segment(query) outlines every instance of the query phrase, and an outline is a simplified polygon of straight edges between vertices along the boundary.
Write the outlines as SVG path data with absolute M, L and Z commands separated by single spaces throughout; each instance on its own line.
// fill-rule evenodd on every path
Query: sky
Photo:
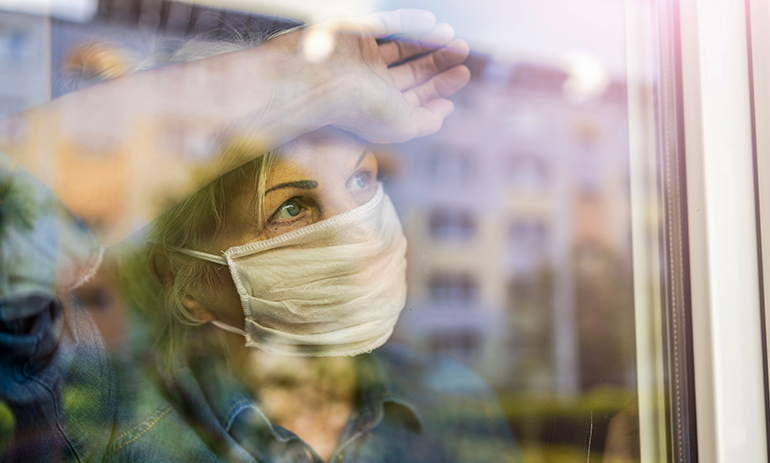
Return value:
M 624 73 L 625 64 L 624 17 L 624 0 L 475 0 L 464 2 L 448 2 L 440 0 L 380 0 L 378 6 L 382 9 L 410 7 L 424 8 L 436 13 L 440 20 L 450 23 L 455 29 L 457 36 L 466 39 L 476 51 L 488 53 L 502 61 L 529 59 L 558 63 L 573 56 L 590 56 L 604 64 L 609 72 L 616 75 Z

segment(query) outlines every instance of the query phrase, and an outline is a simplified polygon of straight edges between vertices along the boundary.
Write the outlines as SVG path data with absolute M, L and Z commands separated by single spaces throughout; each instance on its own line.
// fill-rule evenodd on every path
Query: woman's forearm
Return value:
M 50 186 L 65 204 L 80 212 L 73 199 L 72 184 L 89 181 L 87 172 L 78 172 L 79 162 L 66 162 L 69 157 L 89 159 L 89 151 L 100 151 L 93 161 L 99 163 L 99 178 L 87 186 L 88 195 L 98 197 L 108 194 L 116 183 L 129 182 L 134 210 L 148 211 L 146 219 L 162 211 L 156 210 L 159 204 L 168 205 L 189 195 L 218 176 L 301 134 L 323 126 L 336 83 L 320 72 L 308 73 L 296 55 L 296 38 L 280 37 L 261 46 L 191 62 L 124 76 L 62 97 L 14 116 L 12 123 L 22 126 L 21 136 L 0 148 Z M 207 152 L 196 152 L 194 159 L 165 151 L 164 141 L 175 136 L 179 146 L 207 139 Z M 121 239 L 126 232 L 133 232 L 123 222 L 123 233 L 106 229 L 101 239 L 108 242 Z M 241 146 L 236 150 L 223 150 L 222 143 L 236 143 Z M 111 156 L 127 162 L 108 162 Z M 67 171 L 67 182 L 60 179 L 62 172 Z M 133 220 L 135 228 L 143 224 Z
M 469 52 L 464 41 L 454 41 L 451 27 L 435 23 L 435 16 L 420 10 L 401 10 L 369 16 L 360 21 L 336 20 L 283 34 L 259 46 L 117 78 L 68 95 L 13 117 L 13 121 L 26 128 L 10 143 L 0 143 L 0 148 L 48 184 L 67 206 L 79 214 L 90 215 L 78 207 L 95 209 L 83 197 L 101 204 L 100 212 L 110 217 L 95 231 L 104 244 L 116 242 L 217 177 L 298 136 L 330 124 L 374 142 L 399 142 L 437 131 L 453 106 L 446 98 L 467 83 L 470 71 L 461 64 Z M 406 33 L 411 46 L 399 47 L 393 41 L 379 42 L 374 38 Z M 328 41 L 328 53 L 317 55 L 318 38 Z

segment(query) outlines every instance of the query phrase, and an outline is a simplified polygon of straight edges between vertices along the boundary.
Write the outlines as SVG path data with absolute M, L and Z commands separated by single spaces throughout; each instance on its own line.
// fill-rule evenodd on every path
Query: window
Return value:
M 446 332 L 435 333 L 429 336 L 430 342 L 430 351 L 436 354 L 448 357 L 452 357 L 467 358 L 476 355 L 482 344 L 482 335 L 473 331 L 450 331 Z
M 524 306 L 534 306 L 539 309 L 550 310 L 550 306 L 552 302 L 553 282 L 553 270 L 545 268 L 512 279 L 508 285 L 508 294 L 509 306 L 515 307 Z
M 462 185 L 471 180 L 475 173 L 474 165 L 471 153 L 465 150 L 460 150 L 442 146 L 439 146 L 432 151 L 427 160 L 428 177 L 437 182 L 443 184 L 451 185 L 455 187 Z
M 476 226 L 474 218 L 469 212 L 458 210 L 437 210 L 432 213 L 430 219 L 430 230 L 431 236 L 439 240 L 444 240 L 463 241 L 472 238 L 476 230 Z
M 513 71 L 510 78 L 510 84 L 524 90 L 550 93 L 561 96 L 563 87 L 569 76 L 569 74 L 560 69 L 546 66 L 539 64 L 525 62 L 516 66 Z
M 583 115 L 574 122 L 573 129 L 577 147 L 575 163 L 579 192 L 586 197 L 593 198 L 599 197 L 606 180 L 604 173 L 606 166 L 603 157 L 604 128 L 598 119 Z
M 540 191 L 545 187 L 549 179 L 549 174 L 547 164 L 547 159 L 545 156 L 532 153 L 513 153 L 509 159 L 509 182 L 513 187 L 532 191 Z
M 438 274 L 431 277 L 429 284 L 430 292 L 432 298 L 434 302 L 440 305 L 447 304 L 468 304 L 476 301 L 478 288 L 476 282 L 470 275 L 464 274 Z
M 7 12 L 3 12 L 0 22 L 0 83 L 0 118 L 15 113 L 33 105 L 42 103 L 47 98 L 49 90 L 49 83 L 46 77 L 49 64 L 47 60 L 48 34 L 46 18 Z
M 549 227 L 546 222 L 536 219 L 520 219 L 515 221 L 510 228 L 510 242 L 511 262 L 514 272 L 524 272 L 536 269 L 541 266 L 546 265 L 552 248 Z
M 429 8 L 470 44 L 469 84 L 448 97 L 456 108 L 436 133 L 414 139 L 383 140 L 350 122 L 346 135 L 336 107 L 321 116 L 346 143 L 373 142 L 378 171 L 407 235 L 407 302 L 390 341 L 422 361 L 465 366 L 464 375 L 492 391 L 521 453 L 509 459 L 523 463 L 656 463 L 727 462 L 766 463 L 770 401 L 769 376 L 770 203 L 770 0 L 723 1 L 659 0 L 498 0 L 353 2 L 206 0 L 95 0 L 54 1 L 49 14 L 30 5 L 52 2 L 0 0 L 0 174 L 6 157 L 28 149 L 35 154 L 20 164 L 30 168 L 98 236 L 112 239 L 140 229 L 175 204 L 206 211 L 217 200 L 230 201 L 235 180 L 257 178 L 249 168 L 233 172 L 220 184 L 207 176 L 249 163 L 283 138 L 259 132 L 262 114 L 248 99 L 262 91 L 259 65 L 240 73 L 225 55 L 204 73 L 192 63 L 171 67 L 222 46 L 237 48 L 255 38 L 336 16 L 353 17 L 374 13 L 373 8 Z M 137 341 L 141 351 L 155 350 L 154 334 L 132 326 L 135 319 L 162 315 L 165 253 L 174 261 L 175 246 L 166 246 L 156 261 L 122 255 L 143 239 L 146 228 L 105 253 L 105 269 L 117 273 L 110 281 L 95 278 L 79 292 L 108 346 L 122 356 L 135 351 L 124 346 Z M 153 97 L 137 107 L 127 88 L 89 102 L 119 102 L 118 110 L 51 119 L 22 111 L 46 103 L 72 110 L 75 96 L 129 81 L 137 68 L 144 77 L 158 69 L 198 69 L 201 73 L 180 72 L 163 93 L 150 78 L 143 94 Z M 297 187 L 282 205 L 306 207 L 328 192 L 298 201 L 325 170 L 309 168 L 289 186 Z M 239 203 L 200 227 L 187 226 L 192 215 L 181 215 L 175 240 L 230 220 L 233 212 L 252 211 Z M 118 269 L 135 261 L 148 270 L 155 293 L 134 300 L 135 274 Z M 312 56 L 312 46 L 298 37 L 298 63 L 317 69 L 342 62 Z M 13 436 L 13 417 L 0 402 L 0 461 Z M 18 241 L 0 251 L 0 292 L 5 288 L 8 256 L 23 258 L 24 241 Z M 310 283 L 323 305 L 347 291 L 328 290 L 338 275 Z M 334 255 L 339 273 L 347 276 L 360 249 L 345 248 Z M 284 267 L 302 277 L 321 273 L 326 263 L 307 258 L 308 266 Z M 294 94 L 313 87 L 296 84 L 302 73 L 279 74 Z M 395 76 L 395 60 L 375 70 L 381 85 Z M 213 185 L 201 201 L 186 201 L 192 186 Z M 361 265 L 353 270 L 374 279 L 387 265 Z M 9 227 L 5 227 L 10 201 L 0 203 L 0 242 Z M 328 103 L 354 106 L 377 93 L 352 92 L 359 98 Z M 485 455 L 499 448 L 479 439 L 471 450 Z M 228 124 L 211 122 L 208 111 L 222 108 Z M 196 91 L 167 105 L 167 96 L 187 87 Z M 379 51 L 404 35 L 369 41 Z M 371 296 L 349 277 L 350 296 Z M 352 177 L 337 191 L 354 192 L 361 179 Z M 57 216 L 40 235 L 58 237 Z M 183 328 L 197 334 L 217 327 L 205 323 Z M 85 397 L 78 386 L 65 390 L 67 399 Z M 482 428 L 466 422 L 452 429 L 472 429 L 469 440 Z M 279 292 L 294 279 L 286 277 L 268 289 Z M 294 114 L 311 106 L 274 106 Z M 263 312 L 265 325 L 284 306 Z M 65 406 L 81 407 L 86 400 L 64 400 Z M 0 175 L 0 198 L 10 184 Z M 19 195 L 21 207 L 37 198 Z M 248 233 L 242 244 L 261 241 Z M 287 308 L 288 318 L 307 320 Z M 362 204 L 363 196 L 340 204 Z M 275 383 L 293 384 L 278 374 Z M 52 129 L 56 136 L 34 135 Z M 237 305 L 234 320 L 245 312 Z
M 15 64 L 14 61 L 19 61 L 25 57 L 28 39 L 20 29 L 4 27 L 5 28 L 0 29 L 0 59 L 7 64 Z

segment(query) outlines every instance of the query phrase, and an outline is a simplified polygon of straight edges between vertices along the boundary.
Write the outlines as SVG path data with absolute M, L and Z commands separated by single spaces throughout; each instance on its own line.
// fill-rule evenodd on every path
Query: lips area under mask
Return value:
M 222 257 L 186 249 L 176 250 L 192 256 L 228 265 L 240 298 L 245 318 L 245 331 L 216 321 L 218 327 L 243 334 L 247 345 L 278 354 L 298 356 L 352 356 L 371 351 L 385 343 L 391 335 L 406 298 L 406 241 L 397 215 L 392 203 L 380 184 L 374 197 L 365 204 L 333 217 L 267 240 L 250 243 L 225 250 Z

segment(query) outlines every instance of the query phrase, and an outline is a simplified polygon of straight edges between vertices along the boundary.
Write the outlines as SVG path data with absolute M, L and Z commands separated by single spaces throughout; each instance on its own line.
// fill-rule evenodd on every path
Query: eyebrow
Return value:
M 265 191 L 265 195 L 275 190 L 286 188 L 294 188 L 304 190 L 311 190 L 317 188 L 318 184 L 316 181 L 310 180 L 299 180 L 301 181 L 296 181 L 279 184 L 272 187 Z
M 317 188 L 318 184 L 316 181 L 310 180 L 301 180 L 299 181 L 288 182 L 276 185 L 272 187 L 265 191 L 265 195 L 275 190 L 286 188 L 294 188 L 304 190 L 311 190 Z M 355 167 L 358 167 L 366 156 L 372 151 L 367 147 L 359 157 L 356 162 Z

